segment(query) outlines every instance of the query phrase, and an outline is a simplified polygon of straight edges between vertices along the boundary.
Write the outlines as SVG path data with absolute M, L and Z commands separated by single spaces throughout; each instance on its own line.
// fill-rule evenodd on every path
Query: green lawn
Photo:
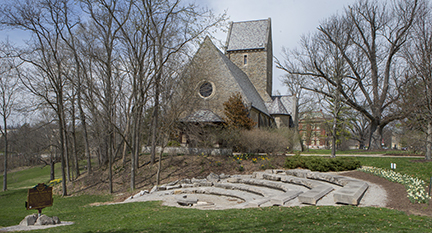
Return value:
M 161 206 L 159 202 L 136 203 L 92 207 L 86 205 L 78 199 L 87 199 L 91 197 L 76 197 L 61 203 L 56 207 L 47 212 L 48 215 L 57 214 L 62 220 L 75 221 L 74 225 L 48 229 L 42 232 L 282 232 L 372 232 L 381 231 L 418 232 L 429 232 L 432 228 L 432 218 L 413 216 L 408 217 L 402 212 L 387 209 L 348 207 L 297 207 L 289 208 L 281 207 L 257 208 L 238 210 L 206 210 L 184 209 Z M 81 204 L 73 204 L 77 202 Z
M 349 154 L 347 155 L 353 154 L 351 155 L 362 154 L 379 154 L 398 155 L 402 155 L 400 156 L 406 155 L 410 155 L 414 154 L 414 152 L 410 151 L 394 150 L 384 150 L 374 151 L 355 149 L 357 150 L 354 150 L 336 151 L 336 155 L 344 155 Z M 301 153 L 306 154 L 329 155 L 331 154 L 331 149 L 310 149 L 303 152 Z M 418 155 L 418 156 L 422 156 L 422 154 L 415 153 Z
M 432 176 L 432 162 L 425 163 L 413 162 L 411 161 L 422 160 L 417 158 L 405 158 L 383 157 L 357 157 L 355 158 L 361 161 L 362 166 L 370 166 L 387 169 L 391 169 L 391 163 L 396 163 L 396 169 L 393 171 L 404 174 L 411 175 L 424 180 L 428 185 Z
M 432 218 L 415 216 L 408 216 L 400 211 L 381 208 L 344 206 L 340 207 L 317 207 L 313 206 L 288 208 L 283 207 L 256 208 L 237 210 L 205 210 L 185 209 L 161 206 L 160 202 L 135 203 L 99 206 L 90 206 L 89 203 L 102 202 L 113 200 L 111 196 L 96 196 L 83 195 L 79 196 L 67 197 L 54 196 L 54 206 L 43 209 L 43 213 L 52 216 L 57 216 L 63 221 L 74 221 L 74 225 L 47 229 L 37 232 L 267 232 L 376 232 L 380 231 L 389 232 L 432 232 Z M 18 172 L 9 174 L 9 191 L 0 193 L 0 226 L 6 226 L 17 225 L 26 215 L 38 212 L 25 210 L 24 204 L 27 194 L 27 188 L 41 182 L 46 182 L 49 178 L 49 166 L 42 169 L 37 167 Z M 411 172 L 421 177 L 426 177 L 432 169 L 429 164 L 410 163 L 408 158 L 358 158 L 363 164 L 385 168 L 390 167 L 390 161 L 398 164 L 398 172 Z
M 7 178 L 8 176 L 8 181 L 7 186 L 8 190 L 13 190 L 25 188 L 29 188 L 34 186 L 38 183 L 45 183 L 49 182 L 50 178 L 50 167 L 46 166 L 42 168 L 41 166 L 35 167 L 16 172 L 12 173 L 8 173 Z M 59 178 L 61 177 L 60 169 L 56 169 L 56 177 Z M 0 183 L 1 187 L 3 187 L 3 172 L 0 177 L 1 178 Z

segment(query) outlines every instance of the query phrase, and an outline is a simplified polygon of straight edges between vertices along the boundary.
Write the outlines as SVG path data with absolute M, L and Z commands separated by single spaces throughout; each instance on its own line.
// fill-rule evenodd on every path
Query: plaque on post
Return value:
M 53 202 L 52 195 L 52 187 L 47 186 L 43 183 L 39 183 L 39 184 L 32 188 L 28 189 L 28 193 L 26 205 L 27 210 L 37 209 L 39 214 L 40 215 L 41 215 L 42 209 L 46 207 L 52 206 Z

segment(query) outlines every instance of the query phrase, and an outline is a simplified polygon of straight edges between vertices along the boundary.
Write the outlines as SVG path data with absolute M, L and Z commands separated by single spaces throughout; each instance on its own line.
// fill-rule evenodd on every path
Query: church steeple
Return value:
M 272 51 L 271 20 L 270 18 L 263 20 L 259 20 L 239 22 L 231 22 L 227 38 L 226 54 L 230 60 L 246 73 L 253 84 L 265 102 L 271 101 L 272 87 L 272 79 L 273 57 Z

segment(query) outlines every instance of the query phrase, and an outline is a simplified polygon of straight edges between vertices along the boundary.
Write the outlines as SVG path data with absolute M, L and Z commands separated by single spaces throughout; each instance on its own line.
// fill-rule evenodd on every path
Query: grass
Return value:
M 414 176 L 423 180 L 424 180 L 428 185 L 432 176 L 432 162 L 423 163 L 419 162 L 411 162 L 417 160 L 421 160 L 414 158 L 404 158 L 382 157 L 356 157 L 356 159 L 360 160 L 363 166 L 370 166 L 387 169 L 391 169 L 391 163 L 396 163 L 396 169 L 393 171 L 400 173 L 409 175 Z
M 305 207 L 280 207 L 256 208 L 237 210 L 206 210 L 186 209 L 161 206 L 160 202 L 133 203 L 113 205 L 91 206 L 90 203 L 111 201 L 113 196 L 80 195 L 69 197 L 54 196 L 54 203 L 52 207 L 44 208 L 43 213 L 49 216 L 57 216 L 63 221 L 74 221 L 74 225 L 52 228 L 35 232 L 267 232 L 375 232 L 380 231 L 389 232 L 430 232 L 432 228 L 432 217 L 408 216 L 400 211 L 383 208 L 366 207 L 362 208 L 349 206 L 335 207 L 330 206 L 322 207 L 311 206 Z M 8 174 L 10 191 L 0 192 L 0 226 L 7 226 L 16 225 L 27 215 L 37 212 L 25 210 L 24 204 L 27 194 L 27 188 L 41 182 L 46 182 L 49 178 L 49 167 L 42 168 L 38 167 Z M 389 167 L 391 162 L 398 164 L 399 172 L 413 173 L 424 177 L 432 171 L 431 163 L 411 163 L 409 158 L 357 158 L 365 165 L 380 167 Z M 58 178 L 61 173 L 56 173 Z
M 409 155 L 416 154 L 420 156 L 422 156 L 422 154 L 415 153 L 411 151 L 391 150 L 380 150 L 376 151 L 372 150 L 373 151 L 365 150 L 360 150 L 359 149 L 355 150 L 337 151 L 336 150 L 336 155 L 340 155 L 345 154 L 343 155 L 348 155 L 353 154 L 351 155 L 362 154 L 378 154 L 397 155 Z M 331 149 L 310 149 L 301 153 L 305 154 L 309 154 L 326 155 L 330 155 L 331 153 Z
M 43 230 L 43 232 L 282 232 L 292 231 L 298 232 L 373 232 L 381 230 L 385 231 L 416 232 L 428 232 L 432 227 L 432 219 L 426 217 L 408 216 L 401 212 L 388 209 L 348 207 L 294 207 L 290 208 L 282 207 L 257 208 L 237 210 L 207 210 L 185 209 L 161 206 L 160 202 L 148 202 L 144 203 L 134 203 L 93 207 L 80 205 L 68 206 L 69 208 L 59 205 L 58 210 L 52 209 L 60 218 L 76 222 L 73 225 Z M 74 202 L 86 197 L 78 197 L 69 202 Z
M 42 167 L 38 166 L 27 169 L 11 173 L 8 172 L 7 176 L 8 180 L 7 186 L 8 190 L 15 190 L 25 188 L 29 188 L 34 186 L 39 183 L 47 183 L 50 179 L 50 167 L 48 166 Z M 0 182 L 0 186 L 3 187 L 3 173 L 2 173 Z M 59 178 L 60 176 L 60 169 L 56 169 L 56 173 Z

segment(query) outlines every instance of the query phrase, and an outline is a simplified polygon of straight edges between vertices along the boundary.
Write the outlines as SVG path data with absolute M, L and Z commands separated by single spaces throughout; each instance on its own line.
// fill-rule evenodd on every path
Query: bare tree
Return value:
M 152 54 L 154 82 L 154 106 L 152 120 L 151 161 L 152 165 L 155 160 L 155 150 L 157 142 L 159 110 L 160 95 L 163 81 L 162 73 L 163 75 L 166 64 L 171 60 L 171 57 L 183 50 L 189 43 L 201 37 L 205 36 L 208 29 L 219 26 L 225 19 L 225 15 L 215 17 L 211 11 L 207 10 L 201 10 L 193 5 L 184 6 L 180 0 L 160 0 L 156 1 L 142 0 L 145 7 L 151 33 L 149 36 L 152 44 Z
M 96 69 L 95 70 L 100 77 L 100 86 L 101 92 L 96 88 L 91 89 L 96 95 L 99 101 L 102 106 L 103 112 L 98 114 L 104 121 L 103 125 L 104 127 L 103 145 L 105 146 L 103 159 L 108 162 L 108 166 L 109 172 L 108 176 L 109 182 L 109 192 L 113 194 L 112 171 L 112 166 L 114 158 L 115 142 L 114 143 L 115 126 L 115 102 L 116 80 L 120 78 L 119 70 L 115 61 L 118 55 L 115 49 L 118 34 L 120 29 L 127 19 L 127 14 L 123 17 L 119 17 L 121 24 L 116 23 L 113 16 L 115 14 L 119 15 L 123 10 L 122 1 L 114 0 L 100 0 L 96 1 L 83 1 L 85 11 L 91 16 L 91 24 L 87 31 L 92 35 L 93 39 L 99 41 L 101 46 L 95 45 L 94 50 L 90 54 L 95 60 Z
M 60 152 L 61 156 L 63 184 L 62 191 L 63 196 L 67 196 L 66 175 L 65 169 L 67 160 L 65 102 L 65 88 L 67 81 L 64 75 L 64 64 L 67 59 L 67 55 L 63 52 L 65 49 L 65 44 L 61 37 L 61 32 L 65 31 L 65 12 L 70 8 L 64 7 L 71 3 L 67 0 L 42 0 L 38 1 L 27 2 L 19 1 L 11 1 L 7 4 L 3 5 L 0 14 L 2 15 L 1 24 L 7 26 L 28 31 L 33 35 L 30 49 L 31 50 L 19 57 L 31 66 L 24 72 L 20 72 L 20 78 L 29 91 L 40 98 L 56 113 L 59 130 Z
M 400 98 L 399 87 L 404 76 L 397 64 L 400 59 L 398 55 L 403 47 L 412 28 L 419 6 L 418 0 L 406 0 L 394 1 L 388 5 L 384 2 L 361 0 L 345 9 L 342 16 L 336 15 L 323 22 L 318 28 L 317 34 L 302 42 L 302 51 L 287 54 L 287 59 L 294 58 L 279 67 L 290 73 L 310 77 L 311 84 L 308 88 L 328 97 L 335 98 L 334 94 L 315 87 L 314 85 L 325 82 L 334 87 L 341 96 L 343 102 L 364 115 L 370 122 L 370 132 L 369 143 L 371 148 L 379 148 L 381 143 L 382 131 L 387 124 L 395 120 L 406 117 L 397 107 L 396 102 Z M 320 51 L 325 49 L 328 44 L 335 47 L 348 67 L 345 74 L 341 77 L 339 82 L 335 81 L 332 76 L 325 72 L 325 67 L 331 68 L 321 62 Z M 317 42 L 317 40 L 324 40 L 324 44 Z
M 425 159 L 430 160 L 432 159 L 432 27 L 431 23 L 432 17 L 432 11 L 431 6 L 426 4 L 422 6 L 421 13 L 418 17 L 408 41 L 408 45 L 404 50 L 404 56 L 408 65 L 410 82 L 405 86 L 406 90 L 403 101 L 405 110 L 409 113 L 410 123 L 419 126 L 426 134 L 426 150 Z
M 2 118 L 3 127 L 0 127 L 1 133 L 4 140 L 4 166 L 3 187 L 3 191 L 7 191 L 7 177 L 9 149 L 8 130 L 8 120 L 12 113 L 14 109 L 16 102 L 17 95 L 19 90 L 17 70 L 20 64 L 17 61 L 16 57 L 15 50 L 8 41 L 0 44 L 0 115 Z

